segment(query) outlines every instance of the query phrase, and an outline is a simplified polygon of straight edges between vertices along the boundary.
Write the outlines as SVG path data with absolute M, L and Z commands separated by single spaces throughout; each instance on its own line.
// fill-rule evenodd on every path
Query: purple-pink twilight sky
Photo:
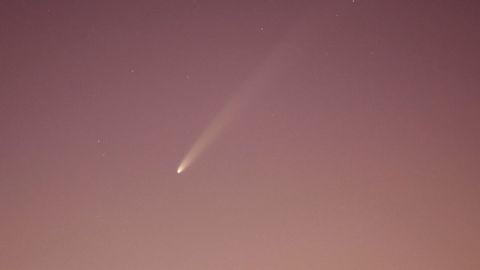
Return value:
M 421 270 L 480 269 L 480 30 L 479 5 L 476 1 L 398 1 L 362 0 L 288 1 L 275 0 L 241 1 L 5 1 L 0 4 L 0 268 L 12 270 L 119 269 L 171 270 L 310 269 Z M 182 160 L 204 131 L 225 111 L 231 112 L 216 135 L 183 173 L 175 172 Z

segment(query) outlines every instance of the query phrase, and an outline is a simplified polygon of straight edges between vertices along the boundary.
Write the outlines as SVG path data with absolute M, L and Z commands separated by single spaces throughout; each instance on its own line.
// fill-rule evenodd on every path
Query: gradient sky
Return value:
M 278 0 L 252 1 L 5 1 L 0 7 L 0 268 L 12 270 L 138 269 L 198 270 L 301 270 L 480 269 L 480 19 L 477 1 L 393 1 L 367 0 L 285 1 Z M 184 173 L 176 174 L 177 166 L 201 134 L 236 95 L 246 97 L 219 134 Z

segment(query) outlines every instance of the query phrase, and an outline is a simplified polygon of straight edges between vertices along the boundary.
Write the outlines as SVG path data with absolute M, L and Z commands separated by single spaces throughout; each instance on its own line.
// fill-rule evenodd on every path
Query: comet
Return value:
M 189 167 L 194 160 L 209 147 L 228 125 L 234 117 L 248 102 L 250 93 L 247 92 L 232 97 L 229 101 L 211 122 L 207 127 L 200 135 L 183 159 L 177 169 L 177 174 L 182 173 L 185 169 Z
M 298 47 L 299 35 L 305 34 L 304 29 L 306 29 L 305 24 L 308 20 L 300 20 L 300 23 L 291 28 L 286 38 L 275 46 L 265 58 L 265 60 L 257 67 L 249 78 L 241 85 L 239 90 L 230 98 L 219 112 L 194 142 L 181 161 L 177 169 L 177 174 L 184 172 L 222 133 L 226 128 L 237 116 L 240 112 L 244 110 L 253 99 L 266 89 L 271 88 L 271 82 L 292 63 L 294 58 L 298 57 L 294 48 Z

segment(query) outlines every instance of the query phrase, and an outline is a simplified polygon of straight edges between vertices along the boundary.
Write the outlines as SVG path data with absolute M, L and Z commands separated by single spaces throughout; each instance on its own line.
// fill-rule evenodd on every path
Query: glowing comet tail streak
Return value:
M 285 69 L 290 60 L 295 57 L 293 47 L 299 43 L 298 34 L 303 31 L 298 31 L 299 27 L 295 27 L 289 34 L 283 43 L 281 43 L 270 52 L 263 63 L 253 72 L 252 76 L 247 79 L 236 94 L 232 97 L 212 121 L 209 125 L 201 134 L 187 153 L 177 169 L 177 174 L 184 172 L 198 157 L 202 153 L 210 146 L 237 114 L 240 111 L 253 99 L 256 94 L 269 87 L 269 83 L 273 78 L 275 74 L 277 77 L 281 70 Z
M 211 143 L 219 136 L 226 125 L 228 124 L 240 107 L 243 107 L 246 102 L 246 95 L 238 95 L 230 100 L 220 113 L 216 116 L 210 124 L 203 132 L 188 152 L 178 167 L 177 172 L 179 174 L 185 170 Z

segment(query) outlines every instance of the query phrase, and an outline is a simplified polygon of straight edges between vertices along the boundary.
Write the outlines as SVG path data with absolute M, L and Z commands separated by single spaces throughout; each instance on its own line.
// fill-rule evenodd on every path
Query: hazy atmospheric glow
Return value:
M 63 1 L 5 0 L 0 5 L 0 270 L 401 270 L 480 270 L 480 28 L 479 1 L 289 0 L 217 0 Z

